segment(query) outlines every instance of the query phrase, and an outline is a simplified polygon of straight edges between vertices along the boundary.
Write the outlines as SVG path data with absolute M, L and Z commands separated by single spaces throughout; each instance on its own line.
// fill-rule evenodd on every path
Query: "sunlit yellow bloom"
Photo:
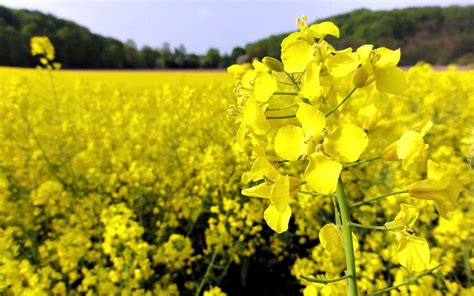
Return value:
M 252 187 L 242 190 L 242 194 L 248 196 L 270 199 L 270 204 L 264 212 L 264 216 L 265 220 L 271 229 L 278 233 L 281 233 L 287 230 L 290 217 L 291 217 L 291 209 L 289 205 L 290 196 L 295 194 L 299 191 L 299 187 L 301 182 L 299 178 L 290 177 L 286 175 L 280 175 L 278 171 L 267 161 L 265 157 L 259 157 L 254 162 L 250 171 L 243 176 L 244 182 L 265 180 L 264 182 Z
M 360 62 L 357 53 L 348 52 L 346 53 L 339 53 L 329 58 L 325 62 L 326 66 L 330 75 L 337 78 L 343 77 L 349 74 L 355 70 L 360 64 Z
M 311 189 L 321 193 L 331 193 L 335 191 L 338 177 L 342 167 L 341 162 L 353 162 L 357 160 L 368 145 L 368 138 L 364 131 L 355 125 L 349 124 L 344 124 L 340 125 L 333 131 L 327 135 L 322 135 L 326 124 L 326 119 L 323 113 L 315 107 L 305 103 L 301 103 L 296 115 L 302 126 L 288 125 L 279 129 L 275 137 L 275 151 L 277 155 L 286 160 L 296 160 L 303 156 L 310 155 L 309 159 L 310 161 L 305 173 L 307 184 Z
M 264 108 L 264 106 L 259 105 L 253 97 L 250 97 L 245 103 L 243 111 L 243 123 L 247 126 L 249 130 L 256 134 L 263 134 L 267 133 L 270 128 L 270 124 L 266 119 Z
M 30 41 L 31 51 L 31 55 L 35 56 L 38 55 L 45 57 L 46 59 L 50 61 L 54 60 L 55 56 L 55 50 L 49 38 L 45 36 L 33 36 Z
M 415 236 L 412 232 L 413 232 L 412 228 L 418 216 L 418 213 L 415 207 L 407 204 L 400 204 L 401 209 L 393 221 L 385 223 L 385 227 L 393 233 L 398 241 L 397 256 L 401 265 L 412 271 L 421 271 L 427 268 L 430 260 L 430 251 L 426 239 Z
M 434 201 L 439 214 L 439 215 L 448 220 L 454 210 L 456 209 L 456 203 L 459 193 L 464 189 L 459 182 L 451 172 L 449 172 L 447 168 L 429 159 L 427 163 L 427 179 L 411 184 L 407 187 L 410 197 Z
M 414 164 L 423 154 L 429 145 L 424 143 L 423 138 L 426 134 L 431 128 L 433 124 L 430 120 L 420 122 L 414 125 L 408 130 L 404 132 L 399 140 L 391 144 L 385 149 L 384 154 L 384 160 L 390 161 L 397 160 L 397 159 L 402 161 L 402 167 L 406 170 Z
M 357 49 L 357 53 L 361 62 L 361 69 L 358 71 L 365 71 L 365 73 L 361 72 L 358 75 L 364 76 L 373 75 L 376 85 L 378 91 L 391 94 L 402 94 L 406 87 L 406 81 L 405 74 L 397 65 L 400 59 L 400 49 L 393 50 L 383 47 L 373 49 L 373 45 L 363 45 Z
M 252 68 L 250 63 L 247 63 L 243 64 L 235 64 L 228 67 L 227 70 L 228 73 L 233 75 L 235 77 L 233 78 L 239 79 L 248 71 Z

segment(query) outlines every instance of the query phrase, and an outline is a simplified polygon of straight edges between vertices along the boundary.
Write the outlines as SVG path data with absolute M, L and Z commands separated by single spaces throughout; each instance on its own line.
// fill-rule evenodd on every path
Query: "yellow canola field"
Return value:
M 318 232 L 333 216 L 331 199 L 301 194 L 291 201 L 294 214 L 288 231 L 280 236 L 267 228 L 262 215 L 268 201 L 242 196 L 240 176 L 249 169 L 251 162 L 235 143 L 236 124 L 226 111 L 235 100 L 232 76 L 218 72 L 161 72 L 53 71 L 0 68 L 0 294 L 11 295 L 114 295 L 237 295 L 246 291 L 258 295 L 270 292 L 291 295 L 303 290 L 308 295 L 345 295 L 344 281 L 325 286 L 304 281 L 300 276 L 334 277 L 343 274 L 344 261 L 329 255 L 319 243 Z M 372 87 L 356 92 L 350 102 L 344 106 L 344 114 L 371 134 L 378 135 L 361 160 L 376 154 L 376 148 L 391 144 L 410 125 L 422 119 L 431 119 L 435 125 L 425 139 L 430 146 L 426 159 L 430 158 L 450 168 L 465 188 L 458 201 L 458 210 L 450 221 L 439 217 L 432 202 L 397 196 L 385 199 L 373 206 L 363 206 L 353 214 L 357 222 L 379 225 L 394 218 L 405 200 L 418 207 L 420 215 L 416 231 L 428 240 L 431 251 L 431 265 L 443 264 L 434 274 L 423 277 L 417 283 L 390 291 L 391 295 L 472 295 L 474 258 L 473 251 L 474 226 L 472 171 L 470 164 L 474 151 L 474 71 L 457 71 L 433 72 L 428 65 L 421 65 L 408 70 L 409 87 L 402 96 L 381 95 Z M 357 235 L 359 246 L 356 256 L 360 292 L 367 293 L 403 282 L 411 274 L 397 262 L 395 238 L 389 232 L 362 230 Z M 396 190 L 427 175 L 424 161 L 407 172 L 399 169 L 400 163 L 377 162 L 342 171 L 350 197 L 354 202 Z M 388 129 L 390 137 L 383 136 Z

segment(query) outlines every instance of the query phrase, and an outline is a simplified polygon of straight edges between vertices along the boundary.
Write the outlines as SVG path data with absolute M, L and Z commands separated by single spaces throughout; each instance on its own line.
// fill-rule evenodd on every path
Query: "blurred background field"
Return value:
M 234 100 L 232 79 L 226 73 L 201 73 L 177 72 L 161 73 L 54 71 L 1 68 L 0 107 L 1 126 L 0 217 L 0 291 L 7 295 L 87 294 L 194 295 L 200 285 L 212 295 L 221 295 L 221 289 L 230 295 L 296 295 L 306 284 L 298 275 L 318 274 L 324 270 L 338 271 L 341 263 L 333 262 L 318 243 L 318 230 L 332 218 L 330 200 L 301 195 L 291 203 L 295 214 L 288 232 L 278 235 L 265 226 L 263 219 L 264 201 L 242 197 L 240 175 L 249 168 L 248 158 L 235 147 L 234 138 L 236 127 L 225 111 Z M 426 142 L 430 144 L 430 157 L 453 170 L 464 186 L 457 213 L 452 222 L 439 218 L 429 201 L 414 201 L 421 211 L 419 228 L 429 240 L 433 263 L 443 263 L 439 277 L 429 276 L 393 294 L 471 295 L 473 260 L 472 252 L 473 222 L 472 199 L 472 169 L 468 169 L 469 147 L 472 143 L 473 71 L 458 72 L 453 68 L 443 72 L 435 72 L 426 64 L 408 70 L 410 85 L 404 96 L 390 97 L 377 94 L 373 87 L 356 94 L 353 104 L 346 106 L 348 116 L 372 133 L 383 133 L 387 128 L 401 132 L 422 114 L 436 123 Z M 398 266 L 391 237 L 367 231 L 359 237 L 358 266 L 361 290 L 367 292 L 401 281 L 408 273 Z M 396 164 L 375 164 L 343 172 L 351 199 L 355 201 L 399 188 L 403 183 L 423 177 L 426 167 L 418 166 L 406 174 L 400 174 Z M 379 207 L 361 207 L 357 220 L 376 224 L 395 214 L 405 197 L 382 201 Z M 373 143 L 365 158 L 377 148 L 394 140 L 386 137 L 382 143 Z M 383 116 L 372 113 L 374 103 L 384 112 Z

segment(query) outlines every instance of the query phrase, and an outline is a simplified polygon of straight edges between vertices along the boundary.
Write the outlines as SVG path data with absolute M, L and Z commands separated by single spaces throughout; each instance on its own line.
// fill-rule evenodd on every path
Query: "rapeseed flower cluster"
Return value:
M 420 214 L 418 207 L 402 202 L 398 213 L 391 209 L 382 215 L 386 217 L 394 216 L 393 220 L 379 225 L 368 225 L 359 214 L 375 203 L 395 195 L 402 195 L 412 203 L 417 199 L 433 201 L 441 219 L 451 217 L 457 210 L 459 196 L 465 189 L 453 170 L 429 158 L 427 135 L 439 118 L 425 116 L 424 120 L 417 120 L 407 112 L 387 114 L 389 102 L 409 97 L 410 81 L 404 71 L 397 67 L 400 57 L 400 49 L 375 48 L 371 45 L 364 45 L 354 50 L 350 48 L 338 50 L 326 41 L 327 36 L 339 37 L 339 28 L 331 22 L 308 25 L 305 16 L 297 20 L 299 31 L 290 34 L 281 42 L 281 61 L 268 57 L 242 65 L 232 65 L 227 71 L 234 76 L 237 104 L 231 110 L 239 127 L 236 141 L 252 162 L 250 170 L 242 175 L 242 181 L 251 186 L 241 191 L 243 195 L 268 200 L 263 216 L 268 226 L 280 235 L 289 229 L 294 204 L 298 204 L 298 195 L 311 195 L 304 200 L 327 199 L 334 207 L 324 206 L 324 212 L 311 217 L 325 221 L 329 210 L 334 222 L 323 225 L 315 223 L 313 232 L 319 231 L 319 251 L 332 265 L 325 262 L 326 270 L 306 260 L 304 265 L 313 267 L 293 270 L 293 275 L 302 276 L 303 283 L 319 283 L 307 285 L 305 294 L 314 295 L 340 292 L 342 283 L 346 283 L 348 296 L 367 291 L 381 293 L 398 289 L 397 284 L 383 288 L 387 283 L 382 280 L 375 282 L 374 274 L 378 272 L 382 261 L 377 257 L 368 261 L 377 265 L 361 271 L 369 280 L 359 280 L 356 259 L 360 257 L 367 259 L 372 256 L 359 250 L 359 231 L 363 235 L 370 231 L 382 231 L 392 233 L 397 243 L 394 253 L 398 263 L 409 271 L 418 273 L 405 281 L 401 286 L 413 284 L 420 278 L 431 274 L 441 266 L 431 262 L 429 241 L 415 230 L 415 224 Z M 427 163 L 427 175 L 424 180 L 412 181 L 410 174 L 395 186 L 398 190 L 371 198 L 349 199 L 365 182 L 375 187 L 398 177 L 380 176 L 379 181 L 369 182 L 367 168 L 375 167 L 377 160 L 379 173 L 393 161 L 400 165 L 402 173 L 413 171 L 413 167 Z M 305 271 L 324 272 L 323 278 L 306 277 Z M 394 127 L 406 122 L 412 124 L 400 134 Z M 447 142 L 443 148 L 454 153 L 456 146 Z M 301 208 L 305 212 L 319 212 L 309 208 Z

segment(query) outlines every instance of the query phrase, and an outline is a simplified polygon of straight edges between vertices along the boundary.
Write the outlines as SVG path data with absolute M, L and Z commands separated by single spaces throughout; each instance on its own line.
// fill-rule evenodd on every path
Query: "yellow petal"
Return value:
M 267 72 L 271 71 L 270 70 L 267 65 L 266 65 L 255 58 L 252 62 L 252 66 L 255 70 L 258 73 Z
M 403 227 L 404 226 L 413 227 L 414 224 L 418 217 L 418 212 L 416 208 L 414 206 L 402 203 L 401 205 L 400 203 L 400 211 L 397 215 L 394 220 L 389 222 L 385 223 L 385 226 L 389 229 L 398 229 Z
M 292 161 L 297 160 L 300 156 L 305 154 L 307 150 L 307 144 L 305 144 L 305 141 L 303 129 L 297 126 L 293 125 L 289 125 L 283 127 L 279 129 L 275 137 L 274 149 L 277 155 L 283 159 Z
M 448 200 L 447 199 L 445 200 L 438 200 L 434 201 L 436 208 L 438 212 L 441 217 L 448 220 L 451 219 L 451 218 L 454 213 L 456 209 L 456 205 Z
M 419 133 L 409 130 L 404 132 L 398 142 L 397 149 L 397 157 L 402 160 L 403 168 L 406 170 L 416 162 L 422 155 L 425 149 L 425 145 L 423 140 L 423 136 Z
M 327 35 L 331 35 L 336 37 L 337 39 L 340 36 L 339 29 L 333 22 L 328 21 L 320 23 L 311 25 L 309 28 L 317 38 L 323 38 Z
M 275 181 L 279 178 L 280 175 L 273 165 L 271 165 L 269 161 L 264 157 L 259 157 L 254 160 L 254 161 L 248 176 L 248 182 L 255 181 L 263 180 L 265 178 Z
M 301 40 L 297 40 L 291 44 L 286 47 L 282 53 L 281 58 L 284 65 L 285 71 L 289 73 L 303 72 L 306 68 L 308 64 L 313 58 L 313 51 L 312 47 L 308 42 Z
M 326 119 L 324 114 L 317 108 L 311 105 L 304 103 L 300 103 L 296 116 L 302 125 L 306 138 L 313 137 L 315 142 L 317 142 L 321 139 L 322 132 L 326 124 Z
M 320 242 L 324 249 L 331 253 L 333 255 L 339 257 L 344 257 L 344 252 L 342 240 L 342 236 L 340 231 L 335 224 L 331 223 L 325 225 L 320 229 L 319 236 Z
M 364 46 L 360 46 L 356 51 L 356 52 L 358 55 L 360 60 L 363 61 L 368 60 L 369 58 L 370 53 L 372 52 L 373 46 L 374 45 L 362 45 Z
M 248 70 L 250 71 L 245 72 L 242 77 L 241 80 L 242 87 L 248 89 L 252 89 L 253 87 L 254 81 L 257 73 L 253 70 Z
M 375 72 L 376 87 L 378 91 L 390 94 L 402 94 L 406 88 L 406 81 L 405 74 L 400 68 L 394 67 L 378 69 Z
M 434 180 L 428 180 L 424 180 L 418 181 L 407 186 L 408 194 L 409 192 L 410 197 L 421 199 L 430 200 L 443 200 L 446 195 L 445 189 L 445 185 L 438 182 Z
M 239 127 L 239 128 L 236 135 L 237 144 L 238 144 L 241 150 L 245 150 L 245 138 L 248 131 L 248 130 L 245 124 L 241 124 Z
M 264 214 L 264 218 L 269 227 L 276 232 L 280 234 L 281 233 L 285 232 L 288 228 L 289 221 L 291 216 L 291 209 L 289 205 L 288 204 L 283 212 L 278 211 L 278 210 L 275 205 L 271 204 L 270 204 L 268 208 L 265 210 Z
M 246 101 L 243 113 L 243 122 L 256 134 L 261 135 L 267 133 L 270 129 L 270 125 L 266 118 L 263 107 L 259 106 L 253 97 L 251 97 Z
M 411 126 L 410 129 L 411 130 L 418 132 L 423 136 L 425 136 L 433 126 L 433 122 L 430 120 L 424 120 L 416 123 Z
M 323 144 L 325 152 L 329 154 L 333 157 L 335 157 L 344 162 L 353 162 L 357 160 L 366 148 L 368 144 L 368 138 L 365 132 L 360 128 L 352 124 L 342 124 L 331 134 L 326 137 Z
M 327 157 L 323 153 L 317 152 L 310 155 L 308 167 L 306 168 L 305 175 L 305 179 L 309 188 L 314 191 L 325 194 L 329 194 L 335 192 L 337 187 L 337 183 L 342 167 L 341 163 L 334 159 Z
M 383 47 L 382 47 L 375 49 L 375 53 L 380 56 L 375 65 L 378 68 L 393 67 L 397 65 L 400 59 L 400 49 L 395 50 L 391 50 L 387 48 Z
M 427 178 L 431 180 L 437 181 L 440 185 L 441 188 L 444 188 L 448 186 L 448 185 L 451 181 L 453 177 L 452 175 L 446 167 L 433 161 L 433 160 L 429 159 L 427 162 Z
M 253 197 L 266 198 L 270 198 L 271 191 L 272 189 L 272 185 L 265 182 L 258 185 L 248 188 L 244 189 L 241 191 L 242 195 Z
M 320 96 L 321 91 L 320 78 L 320 72 L 321 68 L 318 62 L 310 62 L 307 67 L 304 75 L 303 84 L 301 88 L 300 95 L 309 99 L 312 99 Z
M 281 52 L 284 52 L 288 46 L 289 46 L 298 40 L 304 39 L 304 34 L 300 32 L 293 32 L 283 39 L 281 45 Z
M 360 62 L 357 53 L 346 53 L 342 54 L 338 54 L 331 57 L 324 62 L 326 66 L 330 75 L 337 78 L 346 76 L 355 70 L 359 66 Z
M 235 64 L 228 67 L 227 70 L 228 73 L 234 75 L 234 77 L 238 78 L 240 77 L 247 71 L 252 67 L 249 66 L 251 65 L 247 63 L 245 64 Z
M 278 211 L 283 212 L 284 212 L 288 205 L 290 196 L 290 185 L 289 178 L 286 174 L 285 176 L 280 176 L 273 186 L 270 196 L 272 204 L 276 207 Z
M 264 72 L 260 73 L 258 73 L 255 79 L 254 92 L 255 100 L 259 102 L 267 102 L 270 98 L 277 88 L 277 84 L 276 80 L 273 76 L 268 73 Z
M 427 241 L 423 238 L 418 237 L 410 235 L 402 235 L 399 239 L 399 244 L 397 250 L 397 256 L 401 265 L 405 267 L 411 271 L 418 272 L 423 270 L 427 268 L 430 260 L 430 252 L 429 247 Z

